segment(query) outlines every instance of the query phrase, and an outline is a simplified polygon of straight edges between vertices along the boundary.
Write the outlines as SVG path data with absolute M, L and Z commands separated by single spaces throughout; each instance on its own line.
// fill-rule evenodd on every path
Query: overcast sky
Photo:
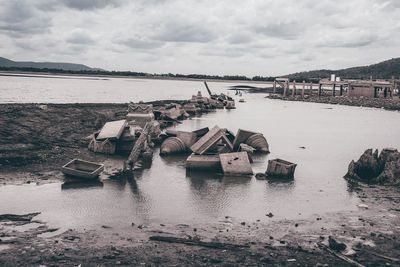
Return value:
M 0 55 L 14 60 L 57 61 L 80 63 L 109 70 L 126 70 L 156 73 L 189 73 L 241 75 L 253 76 L 281 75 L 299 71 L 323 68 L 339 68 L 370 64 L 400 56 L 400 0 L 236 0 L 131 0 L 0 0 Z

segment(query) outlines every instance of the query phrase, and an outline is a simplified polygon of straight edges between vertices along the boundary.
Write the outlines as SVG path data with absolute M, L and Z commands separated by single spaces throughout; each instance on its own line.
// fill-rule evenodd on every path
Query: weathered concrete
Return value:
M 107 122 L 102 128 L 99 134 L 96 139 L 98 140 L 113 139 L 119 139 L 119 138 L 122 134 L 126 125 L 126 120 L 119 120 L 117 121 Z
M 223 172 L 227 175 L 252 175 L 253 173 L 247 152 L 238 152 L 234 153 L 224 153 L 219 155 Z

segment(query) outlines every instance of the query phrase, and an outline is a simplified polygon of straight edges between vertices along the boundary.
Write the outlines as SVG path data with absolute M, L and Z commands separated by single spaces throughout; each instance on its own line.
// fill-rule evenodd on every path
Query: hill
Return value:
M 344 69 L 332 70 L 325 69 L 294 73 L 285 76 L 291 79 L 295 79 L 299 81 L 306 80 L 310 80 L 322 78 L 329 78 L 331 74 L 336 74 L 337 77 L 341 77 L 343 79 L 369 79 L 371 75 L 375 79 L 391 79 L 392 76 L 399 77 L 400 73 L 400 58 L 395 58 L 378 63 L 367 66 L 353 67 Z
M 94 71 L 99 70 L 101 69 L 92 68 L 82 64 L 67 63 L 49 62 L 35 62 L 25 61 L 27 62 L 21 61 L 13 61 L 6 58 L 0 57 L 0 67 L 7 68 L 22 68 L 43 69 L 57 69 L 71 71 Z

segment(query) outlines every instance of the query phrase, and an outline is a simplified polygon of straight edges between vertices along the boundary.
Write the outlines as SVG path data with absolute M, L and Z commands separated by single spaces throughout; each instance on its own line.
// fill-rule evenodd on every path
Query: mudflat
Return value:
M 95 229 L 56 229 L 37 219 L 39 210 L 32 210 L 27 214 L 0 214 L 0 266 L 31 265 L 62 266 L 80 265 L 84 266 L 147 265 L 178 265 L 263 266 L 267 265 L 306 266 L 351 266 L 357 263 L 367 266 L 399 265 L 400 253 L 400 221 L 399 196 L 400 191 L 398 187 L 368 185 L 360 183 L 349 183 L 349 189 L 361 199 L 357 210 L 327 213 L 322 216 L 310 216 L 306 219 L 292 220 L 267 221 L 275 215 L 266 212 L 266 219 L 244 221 L 228 216 L 218 223 L 171 224 L 151 222 L 144 224 L 134 221 L 126 221 L 126 226 L 117 228 L 105 224 Z M 126 104 L 50 104 L 46 105 L 28 104 L 0 104 L 0 181 L 3 185 L 33 183 L 43 184 L 63 181 L 64 177 L 57 167 L 77 156 L 91 161 L 99 156 L 87 150 L 87 143 L 84 138 L 99 129 L 108 121 L 123 119 L 126 114 Z M 333 250 L 339 247 L 329 243 L 329 236 L 339 244 L 345 244 L 346 248 L 340 253 Z M 120 176 L 119 179 L 132 183 L 136 177 L 132 176 Z

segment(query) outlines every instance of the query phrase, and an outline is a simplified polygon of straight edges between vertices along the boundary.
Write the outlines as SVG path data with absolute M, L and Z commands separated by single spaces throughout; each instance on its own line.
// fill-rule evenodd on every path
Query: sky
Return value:
M 19 61 L 46 61 L 80 63 L 109 70 L 127 70 L 153 73 L 214 74 L 219 75 L 274 76 L 315 69 L 333 69 L 372 64 L 400 56 L 400 0 L 221 0 L 217 1 L 205 0 L 43 0 L 0 0 L 0 56 Z

